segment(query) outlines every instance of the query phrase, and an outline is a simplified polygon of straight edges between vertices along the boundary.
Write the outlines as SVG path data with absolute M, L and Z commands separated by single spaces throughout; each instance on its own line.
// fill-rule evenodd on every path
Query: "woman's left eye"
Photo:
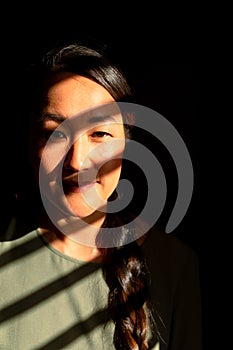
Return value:
M 90 135 L 94 138 L 103 138 L 109 136 L 110 136 L 112 135 L 107 132 L 103 131 L 96 131 L 94 132 Z

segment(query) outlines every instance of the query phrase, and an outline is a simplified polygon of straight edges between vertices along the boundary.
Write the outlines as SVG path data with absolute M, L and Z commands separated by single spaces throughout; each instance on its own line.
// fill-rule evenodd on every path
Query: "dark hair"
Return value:
M 115 349 L 133 350 L 138 349 L 142 350 L 149 349 L 148 340 L 148 331 L 153 329 L 153 319 L 150 305 L 148 281 L 149 277 L 145 262 L 141 253 L 141 249 L 136 240 L 133 243 L 120 245 L 115 248 L 106 248 L 104 252 L 103 275 L 109 288 L 108 308 L 113 321 L 115 325 L 114 340 Z M 29 88 L 30 98 L 30 116 L 38 117 L 43 107 L 42 102 L 46 103 L 45 99 L 47 89 L 62 72 L 68 72 L 80 75 L 88 78 L 96 82 L 102 86 L 111 94 L 115 101 L 131 101 L 132 93 L 124 75 L 118 67 L 109 62 L 100 51 L 86 46 L 72 43 L 71 45 L 54 48 L 45 55 L 39 64 L 31 67 L 31 75 Z M 124 222 L 124 218 L 120 218 L 115 215 L 107 215 L 105 222 L 106 226 L 115 224 L 119 226 Z M 121 241 L 124 242 L 124 236 Z M 126 132 L 130 131 L 126 128 Z
M 30 71 L 29 95 L 31 90 L 34 94 L 31 96 L 30 103 L 32 110 L 35 110 L 35 102 L 39 103 L 38 107 L 40 106 L 41 100 L 41 93 L 46 92 L 46 87 L 49 87 L 49 84 L 53 82 L 53 78 L 57 78 L 57 73 L 68 72 L 86 77 L 96 82 L 104 87 L 111 94 L 115 101 L 123 101 L 130 98 L 132 95 L 131 90 L 124 76 L 119 68 L 111 63 L 98 51 L 92 48 L 81 45 L 71 44 L 64 47 L 59 46 L 51 50 L 44 55 L 39 63 L 31 66 Z

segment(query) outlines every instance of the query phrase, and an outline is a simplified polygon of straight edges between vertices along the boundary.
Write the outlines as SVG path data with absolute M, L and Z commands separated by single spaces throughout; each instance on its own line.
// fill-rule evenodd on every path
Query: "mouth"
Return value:
M 95 186 L 96 183 L 98 183 L 98 181 L 91 182 L 89 181 L 83 181 L 80 183 L 79 183 L 76 181 L 63 181 L 63 189 L 65 194 L 74 193 L 81 193 L 89 189 L 94 186 Z

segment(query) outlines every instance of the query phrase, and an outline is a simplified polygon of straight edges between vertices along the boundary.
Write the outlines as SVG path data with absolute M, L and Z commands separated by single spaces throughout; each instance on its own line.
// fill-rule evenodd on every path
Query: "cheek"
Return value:
M 39 171 L 41 156 L 42 152 L 37 148 L 33 146 L 30 147 L 30 152 L 29 156 L 30 158 L 30 162 L 32 166 L 33 171 L 37 181 L 38 181 L 39 175 Z
M 105 181 L 103 182 L 107 181 L 109 182 L 114 186 L 116 186 L 120 176 L 122 165 L 122 159 L 115 159 L 107 162 L 100 168 L 99 172 L 100 180 Z
M 38 163 L 38 166 L 42 166 L 43 169 L 46 174 L 50 174 L 53 173 L 55 177 L 55 174 L 56 176 L 58 170 L 61 169 L 67 150 L 66 145 L 61 144 L 59 145 L 54 146 L 47 143 L 48 144 L 44 147 L 39 147 L 37 150 L 36 155 L 36 159 Z
M 33 135 L 31 138 L 30 147 L 30 160 L 32 164 L 34 169 L 36 172 L 39 171 L 40 162 L 42 157 L 43 151 L 46 143 L 44 142 L 42 142 L 41 138 L 38 137 L 38 135 L 34 134 Z

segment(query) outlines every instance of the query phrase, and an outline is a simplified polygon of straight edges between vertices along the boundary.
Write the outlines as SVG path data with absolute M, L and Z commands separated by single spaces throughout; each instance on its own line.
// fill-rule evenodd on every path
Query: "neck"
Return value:
M 47 241 L 56 249 L 62 253 L 70 257 L 74 258 L 78 260 L 89 262 L 101 262 L 103 255 L 103 249 L 95 247 L 95 239 L 105 219 L 105 215 L 95 212 L 97 213 L 92 214 L 92 217 L 85 218 L 85 221 L 79 220 L 74 220 L 67 224 L 67 219 L 65 220 L 66 222 L 61 222 L 56 226 L 51 222 L 47 216 L 42 218 L 39 225 L 40 231 L 45 239 Z M 69 224 L 69 234 L 64 233 L 64 232 Z M 91 225 L 89 224 L 91 221 Z M 79 227 L 77 230 L 77 226 Z

